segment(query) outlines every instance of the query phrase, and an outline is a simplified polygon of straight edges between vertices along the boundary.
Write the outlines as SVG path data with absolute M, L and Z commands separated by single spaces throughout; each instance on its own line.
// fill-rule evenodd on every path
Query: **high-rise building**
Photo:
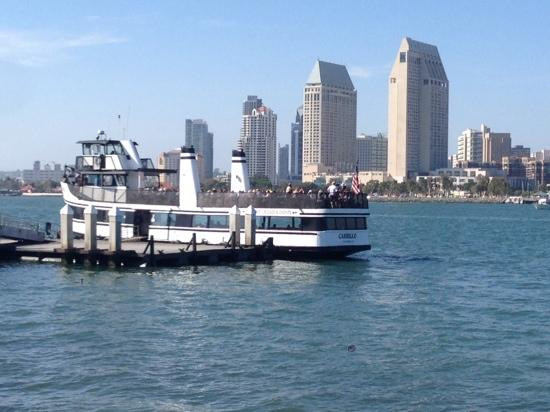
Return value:
M 356 154 L 358 167 L 360 171 L 387 171 L 387 155 L 388 141 L 386 137 L 380 133 L 375 136 L 371 136 L 364 134 L 359 135 L 356 140 Z
M 525 157 L 530 157 L 531 155 L 531 150 L 529 147 L 525 147 L 522 145 L 516 145 L 511 148 L 511 156 L 520 158 Z
M 247 98 L 248 99 L 243 102 L 242 109 L 242 115 L 251 115 L 253 109 L 257 109 L 262 106 L 263 106 L 262 99 L 254 95 L 248 95 Z
M 537 161 L 550 162 L 550 150 L 546 149 L 545 149 L 535 152 L 535 157 Z
M 291 124 L 290 170 L 290 176 L 292 180 L 302 180 L 302 167 L 303 145 L 303 106 L 300 106 L 296 112 L 295 122 Z
M 289 180 L 289 145 L 287 144 L 283 146 L 279 145 L 278 148 L 278 183 L 282 183 Z
M 303 164 L 302 173 L 304 181 L 308 181 L 307 175 L 313 174 L 324 168 L 330 169 L 334 172 L 344 172 L 353 170 L 356 160 L 354 154 L 356 135 L 356 125 L 357 93 L 345 66 L 317 60 L 309 76 L 304 89 L 303 124 Z
M 403 38 L 389 78 L 388 123 L 388 171 L 394 179 L 401 180 L 447 166 L 448 151 L 448 109 L 449 83 L 437 47 L 407 38 Z
M 181 150 L 180 148 L 161 153 L 158 158 L 158 169 L 165 169 L 179 171 L 180 156 Z M 179 173 L 160 173 L 159 178 L 160 184 L 166 188 L 171 189 L 177 189 L 179 186 Z
M 261 106 L 252 109 L 250 114 L 243 114 L 242 119 L 241 135 L 240 137 L 242 145 L 247 157 L 247 165 L 250 176 L 266 176 L 272 183 L 276 183 L 276 162 L 277 150 L 276 128 L 277 116 L 272 110 L 265 106 Z M 248 100 L 243 105 L 243 113 L 244 107 Z
M 510 133 L 499 133 L 491 132 L 490 128 L 483 124 L 481 126 L 481 131 L 483 138 L 483 163 L 493 163 L 502 164 L 502 158 L 511 154 L 511 137 Z
M 481 164 L 483 160 L 483 137 L 482 132 L 468 128 L 458 137 L 458 143 L 457 162 L 468 162 Z
M 213 168 L 213 134 L 208 131 L 208 126 L 207 122 L 201 119 L 190 120 L 192 119 L 186 119 L 186 123 L 185 146 L 194 146 L 196 154 L 203 157 L 203 163 L 198 167 L 199 177 L 203 182 L 206 179 L 212 178 Z

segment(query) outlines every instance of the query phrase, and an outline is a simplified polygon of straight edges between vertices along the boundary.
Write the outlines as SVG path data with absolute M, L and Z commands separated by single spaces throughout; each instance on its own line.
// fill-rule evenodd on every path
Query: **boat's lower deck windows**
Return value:
M 228 228 L 228 215 L 188 215 L 169 213 L 153 213 L 151 217 L 151 224 L 157 226 L 184 227 L 209 228 Z
M 303 217 L 305 218 L 291 217 L 259 216 L 256 220 L 256 225 L 257 229 L 290 230 L 315 231 L 336 230 L 363 230 L 367 229 L 366 217 Z

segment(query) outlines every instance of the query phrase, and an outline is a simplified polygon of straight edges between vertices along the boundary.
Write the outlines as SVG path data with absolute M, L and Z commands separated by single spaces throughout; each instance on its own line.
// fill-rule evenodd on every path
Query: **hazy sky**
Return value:
M 347 65 L 358 93 L 358 133 L 387 131 L 387 77 L 403 36 L 437 45 L 450 82 L 449 151 L 456 152 L 456 136 L 467 127 L 478 128 L 482 121 L 496 131 L 511 131 L 514 144 L 530 145 L 534 150 L 550 146 L 550 53 L 545 47 L 550 37 L 550 1 L 273 1 L 269 2 L 233 1 L 0 1 L 0 170 L 30 168 L 34 159 L 72 163 L 78 149 L 75 140 L 94 137 L 98 129 L 104 129 L 110 137 L 121 137 L 121 128 L 128 126 L 128 136 L 140 142 L 141 154 L 156 158 L 159 152 L 183 145 L 185 118 L 203 118 L 208 122 L 215 139 L 215 166 L 225 168 L 229 165 L 230 151 L 239 135 L 241 104 L 247 94 L 258 94 L 278 115 L 278 142 L 289 143 L 290 125 L 297 107 L 301 104 L 303 86 L 316 58 Z

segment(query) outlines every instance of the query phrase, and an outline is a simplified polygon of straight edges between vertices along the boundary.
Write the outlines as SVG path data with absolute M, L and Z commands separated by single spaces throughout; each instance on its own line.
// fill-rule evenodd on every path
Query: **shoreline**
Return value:
M 22 196 L 35 197 L 61 197 L 62 193 L 41 192 L 35 192 L 37 193 L 21 193 Z
M 373 197 L 369 198 L 369 202 L 376 203 L 378 202 L 383 203 L 388 203 L 392 202 L 397 203 L 464 203 L 487 204 L 503 204 L 506 198 L 506 197 L 491 198 L 487 197 L 475 198 L 463 198 L 441 197 L 428 198 L 420 197 L 422 198 L 412 197 Z

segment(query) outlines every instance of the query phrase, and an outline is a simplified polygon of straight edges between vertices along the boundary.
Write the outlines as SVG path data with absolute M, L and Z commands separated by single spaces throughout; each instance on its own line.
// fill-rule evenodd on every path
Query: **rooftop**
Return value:
M 320 84 L 328 86 L 332 86 L 350 90 L 354 90 L 355 89 L 348 72 L 345 66 L 328 62 L 317 60 L 307 80 L 306 84 Z

